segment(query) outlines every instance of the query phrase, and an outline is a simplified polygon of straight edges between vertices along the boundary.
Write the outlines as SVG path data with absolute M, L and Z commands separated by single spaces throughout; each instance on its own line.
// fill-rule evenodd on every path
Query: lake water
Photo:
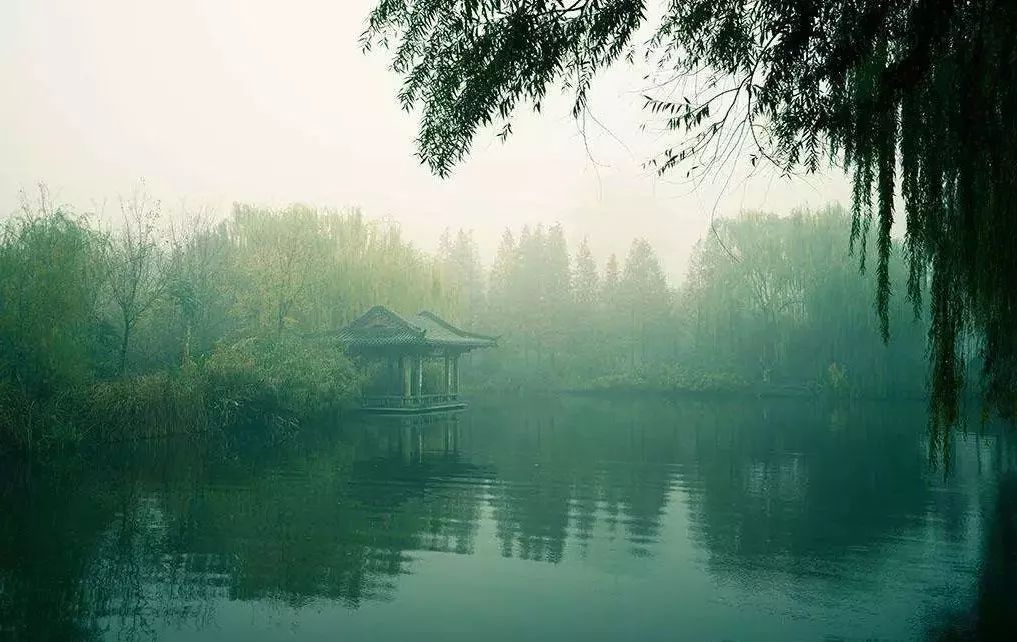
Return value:
M 428 641 L 611 640 L 937 640 L 947 631 L 991 631 L 1015 604 L 1013 570 L 1015 454 L 1007 439 L 991 429 L 954 437 L 949 475 L 929 465 L 924 405 L 868 404 L 840 407 L 804 401 L 668 402 L 654 399 L 528 398 L 480 399 L 460 415 L 419 420 L 347 420 L 298 436 L 231 445 L 168 441 L 33 465 L 0 463 L 0 640 L 323 640 Z

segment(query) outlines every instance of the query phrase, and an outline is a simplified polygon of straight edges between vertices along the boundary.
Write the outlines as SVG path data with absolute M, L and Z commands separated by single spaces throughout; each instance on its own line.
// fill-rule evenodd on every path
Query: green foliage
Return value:
M 203 365 L 204 374 L 208 379 L 211 403 L 214 414 L 225 424 L 250 423 L 252 419 L 268 416 L 282 418 L 297 417 L 340 406 L 352 399 L 359 386 L 359 379 L 352 363 L 334 343 L 320 339 L 312 340 L 289 337 L 279 339 L 252 337 L 215 350 Z
M 321 211 L 297 205 L 278 210 L 238 205 L 228 219 L 214 225 L 204 212 L 190 217 L 181 229 L 166 230 L 158 204 L 140 190 L 122 203 L 123 224 L 109 232 L 99 232 L 64 208 L 53 208 L 44 189 L 36 203 L 25 198 L 20 217 L 5 222 L 0 239 L 0 445 L 40 448 L 83 441 L 143 438 L 178 432 L 197 433 L 249 424 L 256 418 L 282 425 L 350 401 L 360 384 L 341 349 L 321 338 L 378 302 L 400 309 L 476 310 L 443 283 L 438 263 L 402 240 L 397 229 L 365 220 L 358 212 Z
M 589 345 L 577 345 L 584 329 L 590 329 L 595 303 L 591 298 L 589 272 L 577 286 L 586 288 L 586 300 L 579 304 L 574 298 L 572 263 L 563 230 L 559 224 L 546 228 L 539 224 L 536 228 L 523 227 L 517 237 L 506 230 L 492 269 L 488 309 L 482 324 L 484 328 L 501 335 L 497 354 L 478 357 L 480 370 L 512 387 L 558 387 L 574 378 L 573 370 L 589 361 Z M 588 256 L 587 271 L 592 263 L 592 256 Z
M 98 381 L 62 389 L 58 394 L 46 399 L 32 397 L 8 380 L 0 381 L 0 445 L 23 450 L 44 450 L 87 442 L 112 442 L 145 439 L 183 434 L 194 434 L 221 427 L 210 422 L 207 410 L 207 392 L 202 378 L 192 371 L 154 373 L 129 378 Z
M 574 263 L 573 284 L 574 298 L 578 312 L 592 312 L 598 299 L 600 282 L 595 260 L 585 237 L 577 250 Z
M 392 68 L 405 77 L 398 99 L 407 110 L 422 102 L 424 108 L 417 142 L 420 155 L 439 175 L 447 175 L 453 164 L 468 152 L 477 128 L 501 120 L 501 138 L 510 134 L 509 116 L 519 102 L 529 102 L 538 111 L 551 83 L 565 75 L 572 81 L 576 94 L 576 113 L 585 105 L 586 92 L 594 72 L 618 58 L 627 40 L 643 20 L 643 2 L 614 2 L 587 8 L 588 3 L 539 0 L 533 2 L 490 0 L 458 3 L 453 7 L 440 0 L 381 0 L 373 11 L 361 43 L 367 50 L 377 43 L 387 46 L 398 38 L 393 54 Z
M 59 445 L 84 441 L 99 442 L 114 442 L 156 438 L 182 434 L 194 435 L 224 426 L 213 421 L 209 411 L 211 392 L 200 372 L 192 367 L 180 370 L 152 373 L 128 378 L 99 381 L 71 393 L 69 402 L 62 410 L 51 438 Z
M 879 320 L 870 313 L 873 285 L 859 276 L 846 239 L 851 215 L 833 206 L 819 212 L 798 212 L 786 217 L 757 213 L 717 221 L 714 229 L 697 244 L 685 283 L 674 289 L 667 282 L 651 245 L 643 239 L 635 239 L 622 266 L 611 256 L 601 279 L 589 248 L 583 243 L 573 259 L 572 279 L 561 278 L 561 247 L 547 242 L 543 228 L 521 230 L 518 246 L 507 231 L 494 266 L 485 329 L 501 334 L 498 351 L 476 357 L 476 386 L 495 389 L 539 388 L 651 390 L 673 392 L 747 392 L 763 394 L 817 394 L 865 396 L 921 396 L 925 388 L 924 338 L 928 326 L 913 319 L 910 307 L 899 301 L 888 315 L 895 333 L 885 345 L 880 339 Z M 894 282 L 907 281 L 905 261 L 896 257 L 888 266 Z M 543 283 L 564 283 L 564 291 L 549 293 Z M 529 256 L 520 249 L 529 245 Z
M 152 202 L 144 191 L 139 187 L 129 199 L 121 201 L 120 207 L 123 218 L 123 226 L 119 233 L 106 235 L 100 258 L 104 273 L 103 277 L 119 322 L 120 346 L 117 362 L 119 375 L 126 374 L 131 339 L 138 323 L 161 299 L 167 284 L 166 256 L 159 243 L 157 226 L 160 215 L 160 206 L 157 201 Z
M 281 213 L 238 204 L 234 210 L 233 218 L 227 223 L 229 239 L 236 250 L 234 273 L 247 295 L 238 298 L 241 316 L 250 319 L 257 327 L 279 333 L 298 324 L 298 316 L 307 311 L 315 297 L 324 287 L 325 269 L 332 258 L 327 237 L 321 232 L 325 222 L 313 209 L 294 205 Z
M 938 435 L 956 421 L 973 339 L 979 345 L 986 401 L 1006 416 L 1017 416 L 1017 261 L 1012 245 L 1017 235 L 1017 126 L 1017 37 L 1017 4 L 1009 0 L 961 0 L 882 2 L 876 0 L 784 1 L 695 0 L 666 3 L 641 53 L 656 92 L 644 98 L 649 117 L 674 135 L 663 152 L 649 163 L 663 173 L 686 161 L 691 171 L 727 162 L 747 145 L 752 164 L 764 159 L 785 172 L 816 171 L 824 161 L 843 165 L 853 179 L 851 242 L 859 245 L 863 270 L 870 229 L 875 222 L 875 301 L 881 332 L 885 339 L 890 326 L 895 198 L 904 202 L 907 297 L 917 312 L 929 294 L 932 423 Z M 634 62 L 633 38 L 648 16 L 645 0 L 481 0 L 450 5 L 439 0 L 380 0 L 371 15 L 362 43 L 392 47 L 392 69 L 404 78 L 399 97 L 406 109 L 422 107 L 417 147 L 423 160 L 442 177 L 467 154 L 478 130 L 498 120 L 502 138 L 511 132 L 510 116 L 521 103 L 539 110 L 546 92 L 558 82 L 574 93 L 574 115 L 582 113 L 592 77 L 623 55 Z M 694 86 L 696 94 L 672 96 Z
M 30 397 L 7 381 L 0 381 L 0 434 L 7 443 L 20 448 L 41 449 L 85 442 L 115 442 L 243 428 L 252 426 L 293 427 L 299 419 L 342 407 L 354 397 L 360 381 L 350 361 L 333 344 L 297 339 L 248 339 L 217 350 L 201 365 L 190 364 L 178 369 L 125 378 L 100 381 L 65 390 L 45 403 Z
M 430 309 L 464 325 L 500 335 L 499 348 L 469 358 L 464 385 L 493 389 L 634 389 L 663 392 L 871 395 L 920 394 L 923 379 L 922 338 L 926 328 L 912 320 L 910 306 L 896 305 L 889 316 L 895 334 L 887 347 L 881 343 L 879 322 L 866 310 L 873 294 L 871 283 L 859 277 L 844 238 L 851 216 L 839 209 L 781 217 L 756 213 L 720 222 L 697 246 L 686 282 L 670 286 L 650 242 L 635 238 L 622 263 L 610 256 L 602 273 L 586 241 L 572 254 L 560 224 L 506 231 L 489 275 L 485 275 L 470 232 L 447 233 L 436 256 L 424 254 L 402 239 L 397 230 L 367 220 L 358 212 L 324 211 L 297 205 L 277 210 L 240 205 L 220 224 L 197 216 L 184 228 L 165 233 L 155 207 L 141 194 L 125 204 L 125 226 L 104 234 L 46 202 L 44 198 L 4 226 L 0 252 L 0 440 L 26 449 L 86 441 L 139 439 L 178 433 L 197 434 L 263 423 L 289 430 L 301 419 L 349 403 L 367 379 L 327 336 L 369 307 L 378 303 L 403 311 Z M 908 279 L 903 259 L 887 264 L 894 282 Z M 433 368 L 424 375 L 431 382 L 442 376 Z
M 450 231 L 446 229 L 442 236 L 437 257 L 440 282 L 443 285 L 451 319 L 467 327 L 474 327 L 479 320 L 476 315 L 483 310 L 485 294 L 485 277 L 472 231 L 459 230 L 453 241 Z
M 751 212 L 737 219 L 717 221 L 713 232 L 701 241 L 693 254 L 683 306 L 695 348 L 688 356 L 694 361 L 720 363 L 761 384 L 806 380 L 829 383 L 828 373 L 834 363 L 845 379 L 837 382 L 843 392 L 851 373 L 864 373 L 864 378 L 851 382 L 859 393 L 920 395 L 923 390 L 923 337 L 927 326 L 912 318 L 911 308 L 898 301 L 887 316 L 897 334 L 885 345 L 880 345 L 881 325 L 865 305 L 873 296 L 871 283 L 859 277 L 843 236 L 850 225 L 850 214 L 835 207 L 819 213 L 799 212 L 787 218 Z M 906 263 L 896 256 L 887 268 L 892 279 L 900 284 L 907 280 Z
M 590 389 L 595 390 L 630 392 L 646 391 L 669 394 L 743 394 L 747 392 L 760 391 L 758 387 L 738 375 L 725 372 L 690 369 L 677 364 L 666 364 L 646 371 L 620 373 L 596 377 L 590 383 Z
M 64 388 L 83 382 L 89 371 L 89 347 L 98 298 L 96 253 L 102 242 L 102 237 L 89 229 L 64 209 L 52 209 L 44 191 L 38 205 L 24 201 L 20 217 L 7 222 L 3 227 L 0 250 L 0 375 L 29 396 L 46 399 Z
M 675 364 L 668 365 L 649 376 L 649 380 L 665 391 L 720 394 L 725 393 L 743 393 L 747 391 L 759 391 L 760 387 L 752 382 L 737 374 L 716 370 L 704 370 L 702 366 L 692 368 Z

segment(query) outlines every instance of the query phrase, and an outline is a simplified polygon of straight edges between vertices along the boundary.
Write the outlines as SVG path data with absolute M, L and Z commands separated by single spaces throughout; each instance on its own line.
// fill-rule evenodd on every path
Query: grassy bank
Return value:
M 642 369 L 631 372 L 604 375 L 582 379 L 575 378 L 567 381 L 544 380 L 540 385 L 532 386 L 523 380 L 498 383 L 484 382 L 481 387 L 485 390 L 544 391 L 556 391 L 577 394 L 643 394 L 663 396 L 731 396 L 872 399 L 923 399 L 927 397 L 920 381 L 910 388 L 873 386 L 869 380 L 860 385 L 834 364 L 811 379 L 770 381 L 759 378 L 751 378 L 728 372 L 714 372 L 674 366 Z
M 590 386 L 567 388 L 562 391 L 571 394 L 598 395 L 645 395 L 683 397 L 743 397 L 766 398 L 825 398 L 863 400 L 916 400 L 927 399 L 927 395 L 916 393 L 900 394 L 896 393 L 876 394 L 861 391 L 855 392 L 833 391 L 811 383 L 746 383 L 742 385 L 735 385 L 706 382 L 693 385 L 673 385 L 667 386 L 651 382 L 607 382 L 599 381 Z

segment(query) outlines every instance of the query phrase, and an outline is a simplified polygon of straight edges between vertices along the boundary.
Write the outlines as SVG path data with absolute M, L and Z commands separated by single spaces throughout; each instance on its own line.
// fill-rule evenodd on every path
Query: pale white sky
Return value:
M 640 71 L 622 65 L 600 80 L 591 102 L 592 111 L 614 136 L 589 123 L 585 144 L 565 98 L 547 103 L 542 116 L 523 115 L 514 122 L 515 133 L 504 146 L 489 131 L 479 136 L 472 157 L 444 182 L 434 177 L 413 157 L 414 117 L 401 111 L 394 97 L 400 80 L 388 70 L 385 52 L 362 55 L 357 42 L 372 0 L 4 0 L 0 5 L 0 119 L 6 131 L 0 146 L 0 212 L 13 211 L 19 189 L 44 180 L 59 199 L 82 209 L 130 190 L 138 178 L 173 211 L 182 202 L 213 206 L 224 214 L 233 201 L 281 204 L 297 201 L 318 205 L 361 206 L 369 216 L 393 219 L 424 248 L 433 248 L 444 226 L 473 228 L 484 253 L 490 256 L 504 227 L 540 221 L 564 223 L 572 242 L 587 234 L 601 260 L 610 252 L 624 253 L 633 236 L 649 237 L 672 275 L 683 274 L 692 244 L 708 227 L 711 210 L 726 216 L 744 207 L 779 211 L 849 199 L 848 185 L 840 173 L 791 182 L 767 172 L 746 179 L 747 167 L 737 167 L 694 190 L 684 179 L 684 170 L 662 180 L 640 166 L 662 143 L 637 127 L 643 120 Z

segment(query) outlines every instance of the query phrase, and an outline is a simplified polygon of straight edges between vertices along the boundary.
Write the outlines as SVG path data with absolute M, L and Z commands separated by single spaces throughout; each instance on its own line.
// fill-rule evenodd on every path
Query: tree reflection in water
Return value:
M 1006 440 L 992 437 L 957 440 L 951 479 L 928 467 L 921 407 L 892 406 L 837 408 L 798 401 L 753 403 L 550 399 L 480 402 L 468 413 L 413 422 L 371 420 L 325 427 L 298 438 L 229 445 L 166 441 L 41 465 L 4 464 L 0 492 L 0 523 L 0 636 L 29 640 L 143 637 L 168 627 L 213 625 L 226 601 L 291 607 L 330 603 L 356 609 L 368 601 L 397 600 L 400 579 L 417 571 L 418 559 L 428 554 L 474 556 L 482 531 L 501 557 L 514 563 L 594 564 L 611 550 L 654 564 L 673 564 L 665 554 L 677 545 L 702 550 L 706 571 L 718 581 L 748 587 L 827 586 L 830 596 L 878 589 L 881 570 L 919 541 L 953 542 L 960 551 L 973 536 L 985 545 L 975 607 L 938 625 L 942 610 L 935 603 L 914 605 L 936 639 L 971 639 L 1014 628 L 1017 484 L 1012 476 L 996 486 L 994 480 L 1015 468 Z M 668 530 L 668 514 L 687 512 L 687 531 Z M 984 508 L 988 516 L 983 534 L 970 526 Z M 929 590 L 951 592 L 953 579 Z

